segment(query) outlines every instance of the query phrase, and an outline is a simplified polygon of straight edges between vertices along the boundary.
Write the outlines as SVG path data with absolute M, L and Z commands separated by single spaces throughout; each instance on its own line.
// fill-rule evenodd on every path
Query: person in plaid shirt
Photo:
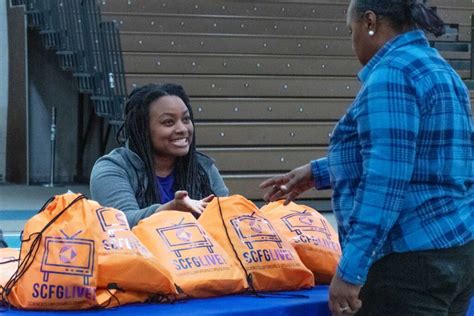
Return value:
M 474 156 L 474 136 L 471 110 L 467 88 L 454 70 L 429 44 L 422 29 L 438 36 L 444 34 L 444 24 L 434 12 L 416 1 L 352 0 L 349 7 L 347 23 L 351 32 L 355 54 L 364 66 L 358 75 L 362 87 L 354 101 L 337 124 L 331 136 L 327 157 L 319 159 L 262 183 L 261 188 L 271 188 L 263 197 L 270 202 L 285 197 L 289 202 L 311 187 L 333 190 L 332 203 L 337 222 L 343 254 L 330 288 L 329 306 L 333 315 L 465 315 L 474 286 Z

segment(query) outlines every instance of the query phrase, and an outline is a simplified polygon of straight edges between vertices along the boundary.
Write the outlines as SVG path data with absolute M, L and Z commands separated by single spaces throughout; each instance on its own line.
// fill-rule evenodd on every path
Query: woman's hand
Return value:
M 335 316 L 353 315 L 361 308 L 362 304 L 361 300 L 358 298 L 361 286 L 351 284 L 344 281 L 339 276 L 335 275 L 332 280 L 329 291 L 329 307 L 332 315 Z
M 292 201 L 302 193 L 314 187 L 313 177 L 310 163 L 294 169 L 287 173 L 282 175 L 276 176 L 261 183 L 259 188 L 264 189 L 271 187 L 271 190 L 264 195 L 264 200 L 268 202 L 272 202 L 286 196 L 285 205 Z
M 175 193 L 174 206 L 173 204 L 175 210 L 186 212 L 190 212 L 197 216 L 201 215 L 204 210 L 207 206 L 210 201 L 214 198 L 214 195 L 210 195 L 200 200 L 195 200 L 190 198 L 187 191 L 176 191 Z

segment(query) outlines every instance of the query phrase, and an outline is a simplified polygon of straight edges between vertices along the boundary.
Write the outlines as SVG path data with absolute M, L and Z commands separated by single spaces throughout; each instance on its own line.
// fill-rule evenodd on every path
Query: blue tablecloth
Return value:
M 63 313 L 74 315 L 93 315 L 109 313 L 113 312 L 116 315 L 157 315 L 157 314 L 169 316 L 204 315 L 202 316 L 220 315 L 224 316 L 235 315 L 240 315 L 245 316 L 257 314 L 260 316 L 305 315 L 330 315 L 327 303 L 328 299 L 328 286 L 318 286 L 310 290 L 306 290 L 287 292 L 278 292 L 279 294 L 271 296 L 258 297 L 247 295 L 236 295 L 203 299 L 195 299 L 177 302 L 172 304 L 150 304 L 128 305 L 106 310 L 91 310 L 64 312 L 44 312 L 22 311 L 14 309 L 6 311 L 0 310 L 1 315 L 56 315 Z M 473 297 L 468 311 L 466 316 L 474 316 L 474 299 Z M 308 298 L 296 297 L 285 297 L 284 294 L 295 295 L 304 295 Z
M 308 299 L 296 298 L 289 299 L 280 297 L 264 298 L 258 298 L 250 296 L 239 295 L 205 299 L 197 299 L 171 304 L 146 304 L 125 306 L 112 310 L 119 315 L 140 314 L 147 314 L 166 313 L 166 316 L 173 315 L 246 315 L 258 312 L 259 316 L 268 315 L 274 316 L 283 315 L 304 315 L 309 313 L 313 315 L 330 315 L 327 304 L 328 296 L 327 292 L 328 286 L 319 286 L 311 290 L 288 292 L 280 292 L 283 293 L 302 294 L 308 296 Z M 48 314 L 57 315 L 57 313 L 47 312 L 30 312 L 11 310 L 1 315 L 20 315 L 39 314 L 46 315 Z M 18 235 L 7 235 L 6 239 L 10 247 L 19 247 L 20 244 Z M 108 312 L 109 310 L 95 310 L 91 311 L 67 312 L 70 314 L 95 314 Z M 471 300 L 467 316 L 474 316 L 474 296 Z
M 224 316 L 235 315 L 249 316 L 258 314 L 260 316 L 269 315 L 273 316 L 288 315 L 330 315 L 328 307 L 328 286 L 318 286 L 313 289 L 287 292 L 279 292 L 270 295 L 259 297 L 251 295 L 235 295 L 203 299 L 195 299 L 184 301 L 176 302 L 172 304 L 144 304 L 123 306 L 107 310 L 89 310 L 65 312 L 71 315 L 111 314 L 116 315 L 135 315 L 140 314 L 173 316 L 200 315 L 220 315 Z M 58 315 L 60 312 L 43 312 L 21 311 L 15 309 L 11 309 L 0 314 L 5 315 Z

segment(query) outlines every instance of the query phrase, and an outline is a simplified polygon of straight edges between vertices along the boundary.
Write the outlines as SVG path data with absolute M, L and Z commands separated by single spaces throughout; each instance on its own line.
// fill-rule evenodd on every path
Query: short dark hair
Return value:
M 170 83 L 163 84 L 148 84 L 134 89 L 130 94 L 125 107 L 124 116 L 124 122 L 117 137 L 122 139 L 121 144 L 123 145 L 128 144 L 129 149 L 136 153 L 144 163 L 147 175 L 148 184 L 146 188 L 140 182 L 139 199 L 145 202 L 139 207 L 143 207 L 160 202 L 160 194 L 155 185 L 156 180 L 153 162 L 153 149 L 150 135 L 149 114 L 150 105 L 156 100 L 164 96 L 170 95 L 179 97 L 185 104 L 188 110 L 193 126 L 194 124 L 194 118 L 189 98 L 184 89 L 181 85 Z M 195 142 L 195 137 L 196 133 L 194 132 L 193 137 L 188 154 L 182 157 L 176 157 L 175 172 L 174 190 L 186 190 L 191 198 L 196 199 L 201 199 L 213 193 L 210 184 L 209 177 L 197 159 L 197 152 Z
M 353 0 L 355 12 L 360 15 L 361 15 L 367 11 L 373 11 L 376 15 L 389 20 L 391 24 L 395 29 L 400 30 L 407 26 L 414 26 L 431 33 L 438 37 L 445 33 L 445 25 L 441 18 L 435 13 L 433 9 L 427 7 L 416 0 Z

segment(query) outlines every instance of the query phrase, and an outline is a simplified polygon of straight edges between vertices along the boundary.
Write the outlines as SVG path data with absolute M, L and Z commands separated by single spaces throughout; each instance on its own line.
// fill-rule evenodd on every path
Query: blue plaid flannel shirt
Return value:
M 355 100 L 335 127 L 331 137 L 328 156 L 311 162 L 316 189 L 333 188 L 332 206 L 336 217 L 343 254 L 336 273 L 347 282 L 360 285 L 365 283 L 369 268 L 377 260 L 390 253 L 445 248 L 463 245 L 473 239 L 474 225 L 474 200 L 473 149 L 474 137 L 472 117 L 468 92 L 463 82 L 449 64 L 429 44 L 423 32 L 416 30 L 398 36 L 386 43 L 360 72 L 359 76 L 362 86 Z

